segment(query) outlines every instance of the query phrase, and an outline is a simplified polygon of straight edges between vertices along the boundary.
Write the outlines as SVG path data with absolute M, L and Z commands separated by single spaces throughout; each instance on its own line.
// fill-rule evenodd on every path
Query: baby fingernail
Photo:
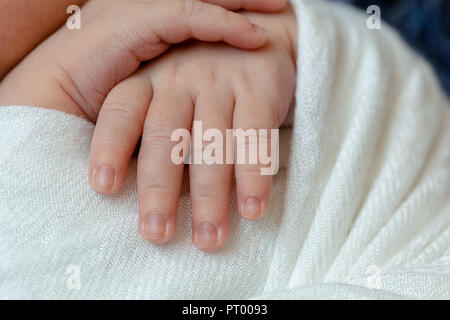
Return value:
M 163 240 L 165 236 L 166 228 L 166 222 L 164 218 L 164 217 L 159 214 L 151 213 L 146 218 L 144 222 L 144 226 L 143 231 L 145 238 L 149 240 Z
M 254 197 L 249 197 L 245 200 L 244 211 L 244 216 L 250 219 L 254 219 L 259 217 L 261 214 L 261 202 L 258 198 Z
M 252 27 L 254 32 L 259 34 L 264 35 L 267 33 L 266 29 L 260 26 L 253 24 L 252 23 Z
M 95 175 L 95 182 L 97 187 L 99 188 L 103 191 L 111 191 L 115 181 L 115 173 L 114 169 L 108 166 L 104 166 L 96 170 Z
M 198 247 L 202 249 L 206 249 L 215 247 L 217 243 L 218 235 L 217 228 L 212 224 L 208 222 L 203 222 L 196 228 L 195 233 L 195 242 Z

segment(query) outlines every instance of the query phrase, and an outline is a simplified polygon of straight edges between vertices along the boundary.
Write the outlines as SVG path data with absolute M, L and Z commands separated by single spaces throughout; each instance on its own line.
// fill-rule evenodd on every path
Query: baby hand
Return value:
M 174 163 L 171 159 L 172 149 L 178 142 L 171 142 L 172 133 L 179 128 L 191 130 L 193 121 L 201 121 L 203 132 L 211 128 L 217 129 L 226 137 L 225 129 L 278 129 L 284 120 L 293 97 L 295 87 L 296 31 L 295 18 L 290 8 L 277 15 L 248 14 L 252 19 L 269 29 L 269 37 L 266 47 L 250 52 L 236 49 L 225 45 L 195 42 L 170 51 L 118 85 L 109 93 L 99 115 L 91 147 L 90 183 L 97 192 L 111 194 L 119 190 L 126 174 L 128 164 L 139 138 L 143 135 L 138 161 L 138 179 L 137 184 L 139 200 L 140 230 L 145 238 L 155 243 L 167 242 L 174 234 L 184 165 Z M 213 250 L 222 247 L 227 239 L 233 168 L 232 164 L 190 164 L 190 189 L 192 201 L 193 227 L 193 241 L 199 248 Z M 236 177 L 238 206 L 240 214 L 247 219 L 257 219 L 263 216 L 269 207 L 271 176 L 261 174 L 262 163 L 254 164 L 236 164 L 234 168 Z

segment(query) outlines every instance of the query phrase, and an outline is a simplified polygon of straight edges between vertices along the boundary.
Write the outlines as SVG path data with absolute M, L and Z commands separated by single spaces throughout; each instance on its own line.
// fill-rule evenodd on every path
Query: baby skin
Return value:
M 225 134 L 226 129 L 278 129 L 284 120 L 293 99 L 296 81 L 297 31 L 295 16 L 290 6 L 285 7 L 286 1 L 236 1 L 216 0 L 214 5 L 195 1 L 188 1 L 191 6 L 186 20 L 177 8 L 167 9 L 180 1 L 148 1 L 148 6 L 153 5 L 152 17 L 145 16 L 146 0 L 133 10 L 118 3 L 116 8 L 106 7 L 102 0 L 93 0 L 86 5 L 83 29 L 77 34 L 61 29 L 40 46 L 5 78 L 0 87 L 0 105 L 32 105 L 55 109 L 81 116 L 96 122 L 91 148 L 89 180 L 93 190 L 111 196 L 119 191 L 125 178 L 128 165 L 138 142 L 142 138 L 138 157 L 137 184 L 139 203 L 139 230 L 143 237 L 154 243 L 168 242 L 174 236 L 184 168 L 184 164 L 171 162 L 171 153 L 176 142 L 171 141 L 172 132 L 180 128 L 191 130 L 194 121 L 201 121 L 204 131 L 211 127 Z M 229 232 L 230 203 L 234 170 L 238 209 L 242 217 L 252 220 L 262 218 L 269 207 L 272 176 L 260 174 L 261 164 L 189 164 L 190 189 L 192 205 L 192 241 L 203 250 L 217 250 L 226 243 Z M 259 13 L 253 12 L 233 13 L 215 5 L 221 5 L 231 9 L 243 8 L 253 10 L 274 11 L 278 13 Z M 197 39 L 169 48 L 171 44 L 183 42 L 189 38 Z M 170 17 L 170 9 L 178 14 Z M 109 34 L 103 30 L 113 28 Z M 144 65 L 139 63 L 152 60 Z

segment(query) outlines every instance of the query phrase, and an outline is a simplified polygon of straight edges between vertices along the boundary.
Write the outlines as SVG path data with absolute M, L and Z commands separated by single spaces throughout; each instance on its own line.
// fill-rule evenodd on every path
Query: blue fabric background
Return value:
M 350 3 L 366 11 L 368 6 L 373 5 L 378 5 L 381 10 L 381 16 L 383 20 L 398 29 L 410 45 L 428 59 L 434 67 L 446 92 L 450 97 L 450 0 L 395 0 L 391 1 L 383 0 L 338 0 L 345 2 Z

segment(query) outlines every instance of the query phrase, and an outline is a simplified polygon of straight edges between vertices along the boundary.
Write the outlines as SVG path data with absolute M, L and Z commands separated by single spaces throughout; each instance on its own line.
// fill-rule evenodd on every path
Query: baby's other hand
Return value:
M 141 135 L 142 140 L 138 161 L 138 184 L 140 231 L 145 238 L 156 243 L 167 242 L 174 235 L 184 164 L 175 164 L 171 159 L 172 148 L 179 142 L 171 142 L 172 133 L 179 128 L 191 130 L 194 121 L 201 121 L 203 132 L 212 128 L 217 129 L 226 137 L 225 129 L 278 129 L 284 120 L 293 99 L 296 80 L 296 19 L 290 7 L 277 15 L 247 13 L 252 21 L 261 24 L 269 30 L 268 42 L 265 47 L 251 52 L 237 49 L 221 44 L 209 44 L 196 41 L 173 49 L 115 87 L 108 95 L 99 115 L 91 147 L 90 183 L 97 192 L 111 194 L 118 191 L 125 177 L 129 160 Z M 220 248 L 227 241 L 233 170 L 233 164 L 190 164 L 190 189 L 192 201 L 193 227 L 193 241 L 200 249 L 211 250 Z M 234 168 L 236 179 L 238 208 L 241 215 L 248 219 L 259 219 L 268 210 L 272 177 L 268 175 L 261 175 L 262 163 L 254 164 L 236 164 Z
M 142 61 L 147 61 L 163 53 L 171 45 L 192 38 L 204 41 L 223 41 L 241 48 L 252 49 L 260 47 L 265 43 L 266 35 L 264 29 L 254 25 L 241 14 L 230 11 L 211 3 L 233 4 L 237 1 L 223 0 L 89 0 L 81 10 L 81 29 L 70 30 L 64 26 L 40 45 L 14 69 L 8 75 L 0 84 L 0 105 L 26 105 L 37 106 L 64 111 L 88 118 L 95 122 L 99 110 L 108 92 L 118 83 L 136 71 Z M 265 3 L 273 0 L 245 0 L 240 2 L 245 6 Z

